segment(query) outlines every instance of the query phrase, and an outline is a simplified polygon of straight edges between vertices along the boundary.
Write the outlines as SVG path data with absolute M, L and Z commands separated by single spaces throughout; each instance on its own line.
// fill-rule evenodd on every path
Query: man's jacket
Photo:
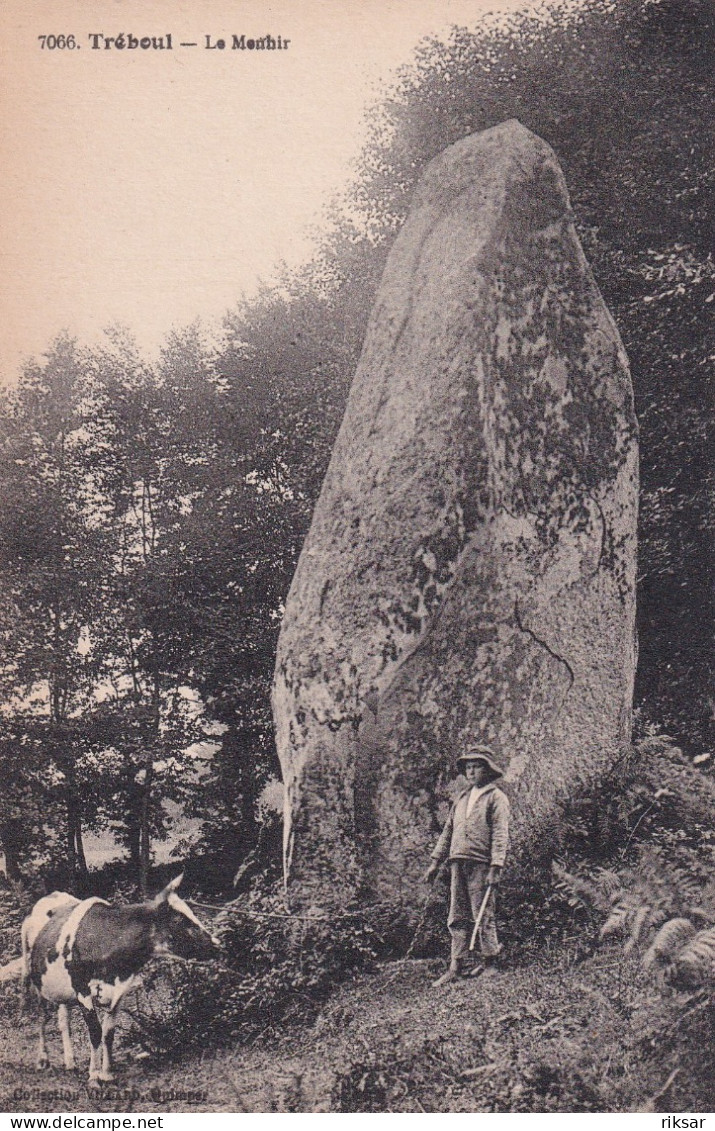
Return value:
M 449 856 L 449 860 L 470 859 L 493 865 L 504 866 L 508 843 L 509 805 L 508 799 L 495 783 L 489 783 L 483 790 L 467 817 L 467 806 L 472 787 L 467 787 L 455 802 L 437 843 L 431 855 L 432 859 L 441 862 Z

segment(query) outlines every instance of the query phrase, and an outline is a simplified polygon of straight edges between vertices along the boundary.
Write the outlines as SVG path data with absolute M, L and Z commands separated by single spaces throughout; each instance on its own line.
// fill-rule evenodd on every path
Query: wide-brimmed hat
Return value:
M 504 775 L 504 770 L 499 766 L 491 749 L 485 746 L 475 746 L 465 753 L 459 756 L 456 761 L 457 768 L 460 772 L 464 765 L 469 762 L 479 761 L 485 764 L 496 778 Z

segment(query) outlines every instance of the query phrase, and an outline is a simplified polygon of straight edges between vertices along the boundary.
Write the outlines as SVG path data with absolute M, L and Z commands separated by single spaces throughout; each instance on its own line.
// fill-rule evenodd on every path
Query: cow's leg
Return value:
M 39 998 L 39 1041 L 36 1062 L 37 1069 L 44 1069 L 49 1067 L 49 1059 L 46 1042 L 47 1004 L 44 999 Z
M 71 1033 L 69 1007 L 65 1004 L 60 1004 L 58 1012 L 58 1025 L 62 1039 L 65 1068 L 68 1070 L 74 1070 L 76 1066 L 74 1056 Z
M 101 1026 L 102 1036 L 102 1067 L 100 1075 L 100 1079 L 107 1081 L 111 1081 L 115 1079 L 112 1069 L 112 1052 L 114 1037 L 114 1033 L 116 1022 L 116 1011 L 109 1011 L 103 1014 Z
M 102 1041 L 102 1027 L 93 1007 L 88 1007 L 80 1002 L 80 1006 L 89 1032 L 90 1045 L 89 1082 L 97 1082 L 100 1078 L 100 1048 Z

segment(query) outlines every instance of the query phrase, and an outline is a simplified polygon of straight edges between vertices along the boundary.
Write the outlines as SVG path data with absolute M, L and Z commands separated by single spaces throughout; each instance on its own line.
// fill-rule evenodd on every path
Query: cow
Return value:
M 24 920 L 21 928 L 22 974 L 25 981 L 29 983 L 30 971 L 30 955 L 36 938 L 52 916 L 61 908 L 71 908 L 81 902 L 78 898 L 65 892 L 56 891 L 42 898 L 35 904 L 31 912 Z
M 31 954 L 37 938 L 52 917 L 62 909 L 69 911 L 81 901 L 68 893 L 55 891 L 37 901 L 32 911 L 24 920 L 21 927 L 21 973 L 25 995 L 31 986 L 30 970 Z M 62 1038 L 65 1067 L 71 1071 L 75 1068 L 74 1056 L 71 1039 L 68 1005 L 60 1002 L 58 1009 L 58 1025 Z M 41 1046 L 44 1050 L 38 1057 L 38 1067 L 47 1067 L 49 1062 L 44 1044 L 44 1028 L 46 1017 L 44 1005 L 41 1005 L 41 1024 L 43 1032 L 41 1039 Z
M 184 958 L 206 959 L 216 957 L 220 941 L 211 935 L 177 893 L 183 873 L 171 881 L 152 901 L 117 907 L 95 897 L 79 901 L 60 892 L 44 900 L 55 900 L 51 908 L 41 900 L 23 925 L 23 940 L 27 939 L 29 958 L 29 980 L 40 1002 L 40 1031 L 37 1065 L 41 1069 L 49 1065 L 45 1036 L 48 1003 L 57 1004 L 66 1069 L 74 1069 L 68 1008 L 77 1003 L 86 1022 L 90 1040 L 89 1082 L 113 1081 L 112 1048 L 117 1014 L 125 994 L 132 988 L 142 967 L 155 955 L 171 954 Z M 44 914 L 45 921 L 37 932 L 24 926 L 32 921 L 38 926 Z

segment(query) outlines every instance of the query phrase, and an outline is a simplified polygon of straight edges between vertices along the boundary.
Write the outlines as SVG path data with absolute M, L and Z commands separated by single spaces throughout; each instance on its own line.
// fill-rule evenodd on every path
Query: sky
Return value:
M 112 324 L 128 325 L 149 357 L 169 331 L 200 316 L 209 329 L 218 329 L 224 311 L 274 277 L 282 262 L 295 267 L 309 257 L 316 227 L 332 197 L 346 186 L 365 136 L 366 112 L 425 34 L 447 34 L 451 24 L 477 27 L 488 11 L 539 7 L 528 0 L 200 0 L 2 0 L 0 20 L 0 383 L 13 380 L 24 358 L 39 355 L 62 328 L 91 344 Z M 172 50 L 105 47 L 106 38 L 122 35 L 138 38 L 172 36 Z M 265 51 L 231 50 L 233 35 L 256 38 L 268 35 L 290 41 L 287 48 Z M 77 48 L 51 47 L 51 36 L 74 35 Z

